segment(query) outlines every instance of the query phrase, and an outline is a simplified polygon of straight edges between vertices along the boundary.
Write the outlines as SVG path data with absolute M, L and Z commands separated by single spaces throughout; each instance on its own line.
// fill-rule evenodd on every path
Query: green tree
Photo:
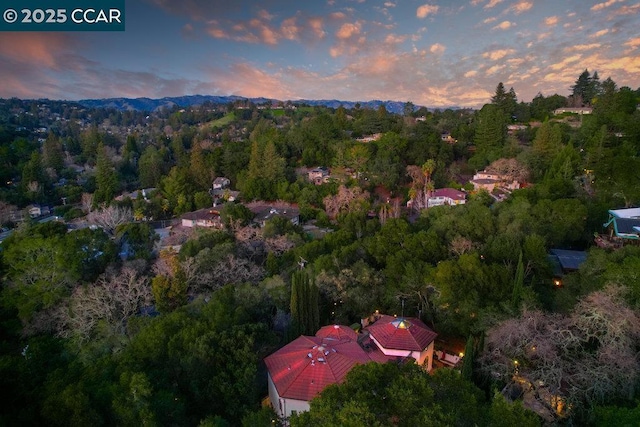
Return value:
M 325 426 L 334 425 L 357 426 L 373 426 L 474 425 L 482 418 L 482 392 L 472 384 L 462 379 L 457 372 L 450 370 L 438 370 L 433 377 L 414 364 L 376 363 L 354 366 L 346 377 L 343 383 L 329 386 L 310 403 L 310 411 L 294 415 L 290 419 L 291 426 Z
M 470 164 L 476 169 L 480 169 L 495 160 L 501 157 L 501 152 L 506 139 L 506 119 L 502 110 L 496 104 L 486 104 L 480 111 L 477 116 L 477 123 L 474 141 L 476 148 L 476 152 L 470 160 Z
M 160 312 L 165 313 L 172 311 L 186 304 L 187 300 L 187 285 L 186 280 L 178 275 L 173 277 L 169 276 L 160 275 L 153 278 L 151 285 L 156 307 Z
M 515 310 L 519 310 L 523 294 L 524 280 L 524 272 L 523 255 L 521 250 L 519 255 L 518 262 L 516 269 L 513 285 L 512 300 L 512 305 Z
M 58 136 L 51 132 L 50 131 L 43 145 L 43 164 L 46 168 L 50 168 L 59 173 L 64 167 L 64 156 L 62 144 Z
M 162 157 L 157 149 L 152 144 L 145 149 L 138 162 L 138 170 L 140 182 L 143 188 L 156 187 L 160 182 L 164 168 Z
M 206 164 L 202 148 L 198 142 L 194 142 L 191 150 L 189 164 L 189 171 L 190 177 L 196 190 L 204 191 L 211 188 L 214 175 L 214 171 Z
M 292 321 L 293 335 L 297 336 L 301 334 L 306 335 L 312 335 L 316 333 L 319 328 L 319 293 L 318 288 L 305 270 L 300 270 L 292 273 L 291 284 L 291 299 L 290 306 Z
M 465 346 L 463 362 L 461 370 L 461 375 L 465 380 L 472 381 L 474 372 L 475 354 L 475 340 L 473 335 L 469 335 Z
M 490 416 L 489 425 L 492 427 L 510 427 L 514 426 L 531 427 L 537 427 L 542 424 L 535 413 L 523 407 L 522 402 L 517 401 L 510 404 L 501 393 L 496 392 L 491 403 L 489 418 Z
M 550 166 L 552 161 L 562 148 L 562 132 L 559 126 L 546 120 L 537 131 L 533 141 L 529 165 L 535 179 L 543 176 Z
M 117 173 L 109 157 L 103 144 L 99 142 L 97 150 L 96 177 L 96 189 L 94 195 L 94 205 L 109 204 L 114 198 L 118 189 L 119 183 Z

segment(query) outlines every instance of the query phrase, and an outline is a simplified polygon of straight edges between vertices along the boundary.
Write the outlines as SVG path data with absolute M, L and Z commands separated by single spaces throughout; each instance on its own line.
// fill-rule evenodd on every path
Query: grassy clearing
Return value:
M 210 122 L 205 125 L 207 127 L 213 128 L 214 127 L 222 128 L 226 126 L 235 120 L 235 114 L 232 112 L 227 114 L 221 118 Z

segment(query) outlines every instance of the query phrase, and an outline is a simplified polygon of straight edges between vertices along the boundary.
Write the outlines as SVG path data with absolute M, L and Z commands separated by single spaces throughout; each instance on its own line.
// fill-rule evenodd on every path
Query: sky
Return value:
M 431 107 L 479 107 L 488 102 L 499 82 L 515 90 L 519 101 L 530 102 L 537 93 L 567 95 L 583 70 L 597 71 L 601 81 L 610 76 L 619 87 L 640 88 L 640 0 L 418 0 L 261 0 L 126 0 L 126 31 L 120 32 L 0 32 L 0 97 L 39 98 L 74 100 L 93 98 L 204 95 L 235 95 L 285 100 L 308 99 L 336 99 L 348 101 L 393 100 Z

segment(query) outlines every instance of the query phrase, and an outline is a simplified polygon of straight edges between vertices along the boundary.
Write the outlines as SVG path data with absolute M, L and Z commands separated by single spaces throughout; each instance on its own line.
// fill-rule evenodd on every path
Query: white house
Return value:
M 432 192 L 427 202 L 428 206 L 429 207 L 445 205 L 454 205 L 465 204 L 466 200 L 466 193 L 462 191 L 451 188 L 443 188 L 441 189 L 437 189 Z

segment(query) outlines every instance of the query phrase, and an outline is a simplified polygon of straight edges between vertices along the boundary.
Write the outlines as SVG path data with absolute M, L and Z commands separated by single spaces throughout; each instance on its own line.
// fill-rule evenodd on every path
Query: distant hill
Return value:
M 280 101 L 261 97 L 257 98 L 249 98 L 237 96 L 189 95 L 191 96 L 171 97 L 166 97 L 158 99 L 142 98 L 117 98 L 80 100 L 78 103 L 89 108 L 113 108 L 123 111 L 127 110 L 148 111 L 154 111 L 165 108 L 171 108 L 175 106 L 184 107 L 188 107 L 196 105 L 201 105 L 207 102 L 215 104 L 224 104 L 240 100 L 249 101 L 255 104 L 261 104 Z M 292 103 L 297 105 L 304 104 L 314 106 L 323 106 L 331 108 L 337 108 L 341 105 L 348 109 L 354 109 L 357 103 L 363 108 L 377 109 L 381 105 L 385 105 L 386 110 L 393 113 L 402 113 L 405 102 L 395 101 L 384 101 L 376 100 L 356 102 L 354 101 L 343 101 L 335 100 L 291 100 Z M 450 108 L 456 109 L 459 107 L 451 107 Z

